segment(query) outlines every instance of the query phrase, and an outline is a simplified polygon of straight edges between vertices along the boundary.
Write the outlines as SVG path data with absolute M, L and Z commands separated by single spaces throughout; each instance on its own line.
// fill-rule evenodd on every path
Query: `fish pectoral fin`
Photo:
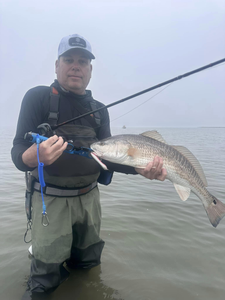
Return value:
M 127 151 L 127 155 L 133 158 L 138 157 L 140 155 L 140 151 L 136 148 L 130 147 Z
M 174 183 L 174 186 L 176 190 L 182 201 L 186 201 L 190 195 L 191 190 L 190 189 L 190 188 L 185 187 Z

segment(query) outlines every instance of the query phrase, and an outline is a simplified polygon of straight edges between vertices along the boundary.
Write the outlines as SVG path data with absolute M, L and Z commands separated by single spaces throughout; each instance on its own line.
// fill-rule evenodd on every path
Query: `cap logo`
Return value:
M 86 48 L 86 44 L 85 40 L 82 39 L 78 37 L 73 37 L 69 39 L 69 45 L 72 47 L 77 47 L 75 46 L 79 47 Z

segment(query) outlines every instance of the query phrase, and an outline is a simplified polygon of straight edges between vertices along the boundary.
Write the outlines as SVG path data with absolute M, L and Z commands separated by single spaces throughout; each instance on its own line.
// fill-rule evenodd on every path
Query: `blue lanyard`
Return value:
M 44 200 L 43 189 L 46 185 L 44 180 L 44 176 L 43 171 L 44 163 L 40 162 L 39 157 L 39 145 L 41 141 L 40 137 L 37 133 L 36 139 L 37 147 L 37 151 L 38 169 L 39 180 L 41 187 L 42 205 L 42 225 L 46 227 L 47 226 L 49 225 L 49 221 L 46 210 L 46 206 Z
M 44 179 L 43 169 L 44 165 L 44 163 L 40 162 L 39 157 L 39 144 L 43 141 L 47 140 L 48 138 L 32 132 L 27 132 L 29 133 L 26 133 L 24 138 L 29 141 L 37 144 L 37 152 L 38 168 L 38 172 L 39 180 L 41 188 L 42 204 L 42 210 L 43 208 L 42 215 L 42 225 L 46 227 L 47 226 L 49 225 L 49 221 L 46 210 L 46 206 L 44 200 L 43 188 L 46 186 Z M 66 152 L 70 154 L 75 154 L 83 156 L 87 158 L 92 159 L 92 156 L 89 154 L 93 151 L 89 148 L 84 147 L 76 148 L 72 145 L 74 144 L 67 143 L 70 148 L 71 149 L 67 149 L 63 152 Z

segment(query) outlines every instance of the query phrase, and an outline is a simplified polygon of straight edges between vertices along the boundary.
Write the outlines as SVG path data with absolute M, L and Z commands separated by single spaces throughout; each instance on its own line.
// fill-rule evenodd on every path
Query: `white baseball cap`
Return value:
M 92 51 L 90 43 L 83 37 L 77 34 L 72 34 L 74 35 L 70 35 L 63 38 L 62 39 L 59 45 L 58 50 L 58 57 L 62 55 L 66 52 L 71 49 L 75 49 L 76 48 L 84 50 L 88 55 L 90 58 L 91 59 L 95 59 L 95 57 L 92 53 Z

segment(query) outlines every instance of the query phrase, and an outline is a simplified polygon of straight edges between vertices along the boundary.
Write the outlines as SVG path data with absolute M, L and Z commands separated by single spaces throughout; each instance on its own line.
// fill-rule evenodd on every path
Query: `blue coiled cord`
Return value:
M 44 200 L 43 188 L 46 186 L 44 179 L 44 175 L 43 171 L 44 163 L 40 162 L 39 157 L 39 145 L 41 141 L 41 140 L 38 134 L 36 137 L 37 151 L 38 169 L 39 180 L 41 187 L 42 205 L 43 210 L 42 213 L 42 222 L 43 226 L 47 226 L 49 225 L 49 221 L 46 210 L 46 206 Z

